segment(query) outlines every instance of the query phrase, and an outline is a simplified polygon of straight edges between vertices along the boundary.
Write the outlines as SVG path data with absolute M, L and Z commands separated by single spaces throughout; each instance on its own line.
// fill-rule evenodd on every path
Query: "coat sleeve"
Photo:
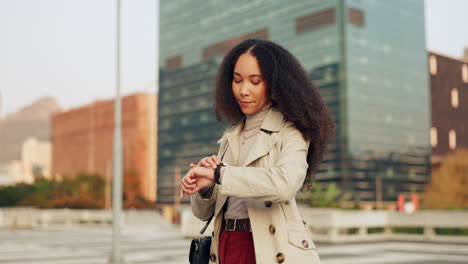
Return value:
M 200 192 L 198 192 L 191 196 L 191 205 L 193 214 L 198 218 L 203 221 L 207 221 L 213 214 L 215 209 L 217 192 L 218 192 L 218 187 L 219 186 L 215 185 L 213 190 L 208 197 L 203 197 Z
M 257 199 L 267 201 L 283 202 L 293 199 L 301 188 L 308 168 L 307 157 L 309 142 L 305 140 L 299 131 L 292 123 L 287 122 L 283 128 L 284 131 L 281 137 L 281 146 L 277 161 L 274 167 L 270 168 L 244 167 L 238 167 L 228 166 L 224 168 L 222 178 L 222 187 L 220 191 L 222 195 Z

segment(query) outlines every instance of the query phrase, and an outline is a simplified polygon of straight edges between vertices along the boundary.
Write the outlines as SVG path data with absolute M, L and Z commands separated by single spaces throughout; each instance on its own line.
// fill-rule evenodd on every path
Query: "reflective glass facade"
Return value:
M 159 123 L 158 202 L 173 202 L 174 186 L 174 168 L 178 166 L 185 172 L 190 162 L 197 162 L 200 158 L 217 152 L 216 142 L 226 124 L 217 124 L 214 120 L 212 107 L 215 74 L 222 57 L 229 48 L 246 38 L 262 38 L 277 42 L 292 52 L 300 61 L 318 87 L 335 118 L 337 132 L 329 147 L 329 153 L 316 176 L 319 182 L 336 182 L 354 193 L 355 198 L 361 200 L 376 200 L 376 180 L 382 182 L 382 199 L 393 200 L 399 192 L 420 191 L 429 176 L 429 141 L 428 134 L 430 123 L 429 95 L 424 36 L 423 1 L 300 0 L 292 1 L 270 0 L 205 1 L 201 4 L 194 1 L 183 0 L 178 1 L 161 1 L 160 28 L 160 63 L 161 73 L 159 103 Z

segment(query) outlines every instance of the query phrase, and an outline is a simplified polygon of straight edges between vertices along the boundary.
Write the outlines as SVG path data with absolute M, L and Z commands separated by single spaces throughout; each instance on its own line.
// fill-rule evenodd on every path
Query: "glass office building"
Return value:
M 329 146 L 328 154 L 315 177 L 321 183 L 335 182 L 353 193 L 355 199 L 363 201 L 394 200 L 399 193 L 416 192 L 422 191 L 430 175 L 429 153 L 430 104 L 424 29 L 424 1 L 328 0 L 297 0 L 293 1 L 267 0 L 206 1 L 202 3 L 186 0 L 161 1 L 160 16 L 160 67 L 159 124 L 158 201 L 162 203 L 172 203 L 174 198 L 174 171 L 178 166 L 185 173 L 190 162 L 197 162 L 200 158 L 218 152 L 216 142 L 226 125 L 215 123 L 213 112 L 213 97 L 216 72 L 223 55 L 235 44 L 249 38 L 267 39 L 280 44 L 289 50 L 298 58 L 319 89 L 334 116 L 337 127 L 336 135 Z

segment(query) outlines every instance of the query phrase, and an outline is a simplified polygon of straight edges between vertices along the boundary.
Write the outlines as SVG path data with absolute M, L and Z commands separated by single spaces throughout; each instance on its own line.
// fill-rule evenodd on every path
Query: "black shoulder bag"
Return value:
M 211 236 L 206 236 L 201 238 L 193 239 L 191 243 L 189 255 L 189 262 L 192 264 L 207 264 L 209 263 L 210 255 L 210 250 L 212 238 Z M 207 228 L 211 221 L 214 215 L 212 215 L 208 220 L 203 228 L 201 229 L 200 234 L 203 234 Z

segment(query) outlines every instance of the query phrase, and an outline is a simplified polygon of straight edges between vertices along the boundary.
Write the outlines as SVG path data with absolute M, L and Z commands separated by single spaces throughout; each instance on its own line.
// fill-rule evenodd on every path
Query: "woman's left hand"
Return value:
M 188 177 L 196 180 L 196 186 L 192 189 L 190 191 L 186 192 L 188 196 L 190 196 L 196 193 L 200 190 L 211 186 L 214 184 L 214 170 L 210 168 L 200 166 L 196 166 L 192 167 L 191 165 L 192 168 L 188 171 L 184 177 Z

